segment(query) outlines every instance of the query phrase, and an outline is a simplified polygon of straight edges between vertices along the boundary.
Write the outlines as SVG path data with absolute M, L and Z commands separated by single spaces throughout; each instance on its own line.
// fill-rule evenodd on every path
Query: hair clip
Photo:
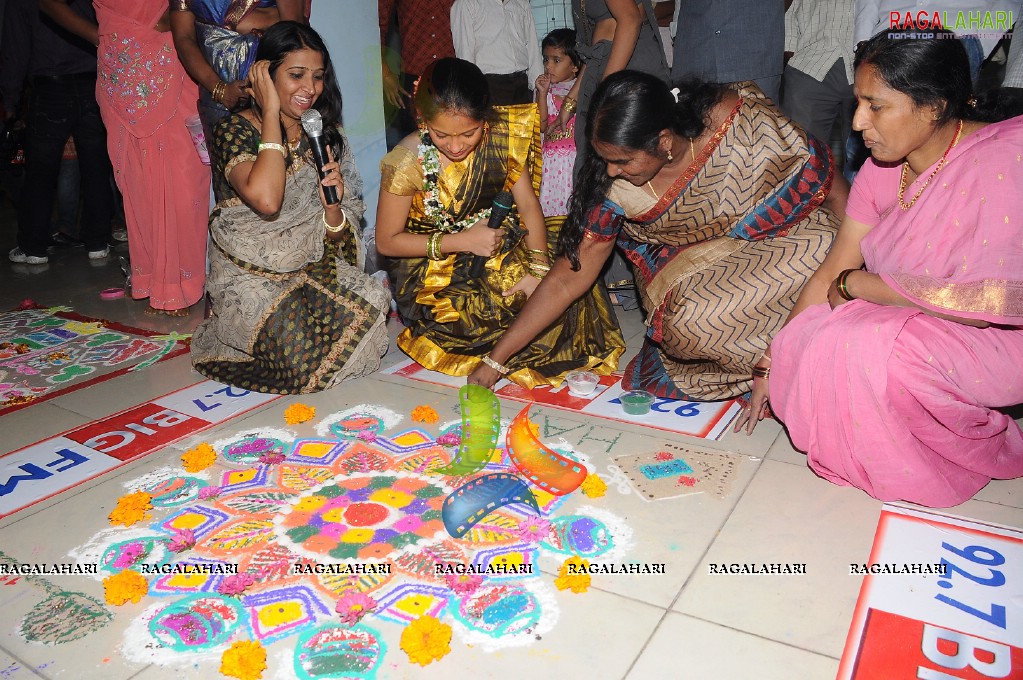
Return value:
M 680 92 L 680 88 L 676 87 L 669 90 L 672 95 L 676 103 L 678 103 L 679 99 Z
M 976 108 L 978 101 L 976 97 L 971 96 L 967 101 L 967 105 L 971 108 Z

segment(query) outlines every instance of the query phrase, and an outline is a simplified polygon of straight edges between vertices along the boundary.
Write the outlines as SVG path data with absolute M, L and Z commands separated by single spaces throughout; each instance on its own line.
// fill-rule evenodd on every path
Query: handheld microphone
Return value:
M 312 152 L 317 171 L 321 181 L 326 176 L 322 168 L 329 160 L 325 140 L 323 136 L 323 125 L 320 112 L 314 109 L 309 109 L 301 114 L 301 124 L 309 139 Z M 337 204 L 339 201 L 336 186 L 321 186 L 327 204 Z
M 488 227 L 492 229 L 498 229 L 509 213 L 514 203 L 513 195 L 507 191 L 503 191 L 495 197 L 488 223 Z M 483 275 L 488 257 L 475 255 L 468 274 L 473 278 L 478 278 Z

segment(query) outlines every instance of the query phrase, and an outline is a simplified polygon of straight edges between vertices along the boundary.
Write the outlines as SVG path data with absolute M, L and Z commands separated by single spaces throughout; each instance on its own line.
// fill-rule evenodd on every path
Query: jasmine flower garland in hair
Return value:
M 423 170 L 424 176 L 424 210 L 428 218 L 434 223 L 438 230 L 447 233 L 459 232 L 480 220 L 490 218 L 491 208 L 484 209 L 456 223 L 443 207 L 439 199 L 439 191 L 438 187 L 440 167 L 440 162 L 438 150 L 432 143 L 426 131 L 420 131 L 420 143 L 418 147 L 418 160 Z

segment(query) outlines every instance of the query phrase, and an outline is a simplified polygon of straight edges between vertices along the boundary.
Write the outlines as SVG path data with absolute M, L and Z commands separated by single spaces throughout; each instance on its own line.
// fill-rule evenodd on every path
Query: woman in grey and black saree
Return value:
M 283 21 L 270 28 L 263 37 L 250 79 L 253 108 L 220 120 L 213 138 L 214 178 L 226 198 L 219 201 L 210 219 L 212 242 L 207 290 L 212 300 L 212 316 L 197 329 L 192 342 L 193 364 L 203 376 L 254 391 L 293 394 L 323 390 L 344 379 L 375 371 L 388 343 L 384 324 L 391 297 L 381 284 L 362 271 L 362 250 L 358 235 L 364 207 L 361 195 L 362 182 L 339 122 L 341 101 L 329 56 L 319 36 L 305 25 Z M 312 107 L 320 112 L 331 158 L 323 168 L 327 176 L 320 183 L 307 139 L 300 124 L 301 114 Z M 317 184 L 335 187 L 341 202 L 328 204 Z

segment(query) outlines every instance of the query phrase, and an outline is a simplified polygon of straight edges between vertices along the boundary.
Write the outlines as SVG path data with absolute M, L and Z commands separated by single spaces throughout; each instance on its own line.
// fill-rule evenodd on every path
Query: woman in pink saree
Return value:
M 1018 424 L 1001 409 L 1023 401 L 1023 117 L 1000 121 L 1010 114 L 997 92 L 980 101 L 971 96 L 967 53 L 951 35 L 927 39 L 894 40 L 883 32 L 858 48 L 855 87 L 858 103 L 854 123 L 872 154 L 853 185 L 844 222 L 832 251 L 803 291 L 788 323 L 772 342 L 769 355 L 758 364 L 751 408 L 738 423 L 750 429 L 763 414 L 768 391 L 771 408 L 787 427 L 794 446 L 807 453 L 810 468 L 835 484 L 857 486 L 880 500 L 904 500 L 935 507 L 954 506 L 972 497 L 992 479 L 1023 477 L 1023 435 Z
M 184 122 L 196 113 L 197 86 L 189 79 L 177 58 L 169 28 L 167 0 L 93 0 L 99 25 L 93 27 L 58 0 L 43 0 L 41 7 L 61 25 L 98 46 L 97 99 L 107 131 L 108 149 L 118 187 L 123 195 L 131 262 L 132 298 L 149 300 L 149 312 L 181 316 L 202 297 L 205 283 L 205 257 L 210 177 L 209 168 L 201 163 Z

